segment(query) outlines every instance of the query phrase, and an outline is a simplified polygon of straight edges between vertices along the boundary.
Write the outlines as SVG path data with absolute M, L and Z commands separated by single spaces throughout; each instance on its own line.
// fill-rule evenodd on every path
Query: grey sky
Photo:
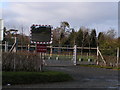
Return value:
M 26 33 L 28 36 L 29 32 L 29 27 L 33 24 L 49 24 L 53 26 L 54 28 L 58 26 L 59 26 L 61 21 L 68 21 L 71 27 L 71 28 L 75 28 L 77 30 L 82 26 L 84 26 L 88 28 L 94 28 L 98 31 L 96 32 L 105 31 L 111 28 L 115 29 L 117 32 L 118 28 L 118 24 L 117 26 L 118 20 L 118 3 L 116 2 L 83 2 L 85 3 L 79 2 L 59 2 L 61 3 L 55 2 L 25 2 L 20 3 L 16 2 L 13 2 L 9 3 L 7 2 L 3 4 L 3 18 L 5 21 L 5 26 L 8 28 L 15 28 L 21 30 L 19 29 L 23 26 L 25 31 L 23 32 Z

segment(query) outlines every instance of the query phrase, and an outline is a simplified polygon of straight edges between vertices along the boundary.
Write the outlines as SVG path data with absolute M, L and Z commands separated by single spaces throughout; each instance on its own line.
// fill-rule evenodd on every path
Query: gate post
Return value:
M 74 45 L 74 49 L 73 56 L 73 62 L 75 66 L 77 63 L 77 45 Z

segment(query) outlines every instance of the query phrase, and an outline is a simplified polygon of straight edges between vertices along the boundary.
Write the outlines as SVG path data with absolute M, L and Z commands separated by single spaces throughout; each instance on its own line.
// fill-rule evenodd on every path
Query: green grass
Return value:
M 73 80 L 73 78 L 67 74 L 62 72 L 50 71 L 47 71 L 43 72 L 3 72 L 2 75 L 2 83 L 3 85 L 10 84 L 12 85 L 17 84 L 31 84 L 42 83 L 57 82 L 61 82 L 66 81 Z
M 51 58 L 55 60 L 57 56 L 58 58 L 59 56 L 59 60 L 68 60 L 72 59 L 73 56 L 71 55 L 63 55 L 53 54 Z M 50 56 L 48 55 L 45 57 L 48 58 Z
M 79 66 L 90 67 L 102 68 L 111 69 L 115 69 L 120 70 L 120 68 L 115 67 L 105 66 L 93 65 L 81 65 Z
M 56 57 L 59 57 L 60 60 L 69 60 L 73 58 L 73 55 L 68 55 L 60 54 L 62 55 L 54 54 L 53 54 L 51 58 L 54 59 L 56 59 Z M 78 62 L 80 58 L 82 58 L 83 60 L 84 61 L 88 61 L 88 59 L 96 60 L 95 59 L 95 57 L 94 56 L 90 56 L 82 55 L 84 56 L 78 55 L 77 54 L 77 58 Z M 48 55 L 45 57 L 48 58 L 50 56 Z
M 91 56 L 85 56 L 77 55 L 77 57 L 78 61 L 81 57 L 83 60 L 84 61 L 88 61 L 88 59 L 92 59 L 92 61 L 95 60 L 95 57 Z
M 119 70 L 120 70 L 120 67 L 116 67 L 112 69 Z

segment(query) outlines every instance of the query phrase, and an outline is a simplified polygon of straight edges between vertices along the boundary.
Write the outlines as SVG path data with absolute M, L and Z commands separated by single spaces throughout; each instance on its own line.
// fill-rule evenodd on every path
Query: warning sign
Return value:
M 44 54 L 47 50 L 47 48 L 45 44 L 37 44 L 36 49 L 37 52 L 44 52 Z

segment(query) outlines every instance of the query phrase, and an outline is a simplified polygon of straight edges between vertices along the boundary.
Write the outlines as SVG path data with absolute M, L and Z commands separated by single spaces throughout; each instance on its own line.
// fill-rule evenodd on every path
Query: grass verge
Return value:
M 93 65 L 79 65 L 81 66 L 88 67 L 92 67 L 101 68 L 112 69 L 116 70 L 120 70 L 120 68 L 107 66 L 103 66 Z
M 56 82 L 60 82 L 73 80 L 73 78 L 67 74 L 62 72 L 50 71 L 46 71 L 44 72 L 3 72 L 2 75 L 2 84 L 5 85 L 9 84 L 13 85 L 18 84 L 30 84 L 43 83 Z

